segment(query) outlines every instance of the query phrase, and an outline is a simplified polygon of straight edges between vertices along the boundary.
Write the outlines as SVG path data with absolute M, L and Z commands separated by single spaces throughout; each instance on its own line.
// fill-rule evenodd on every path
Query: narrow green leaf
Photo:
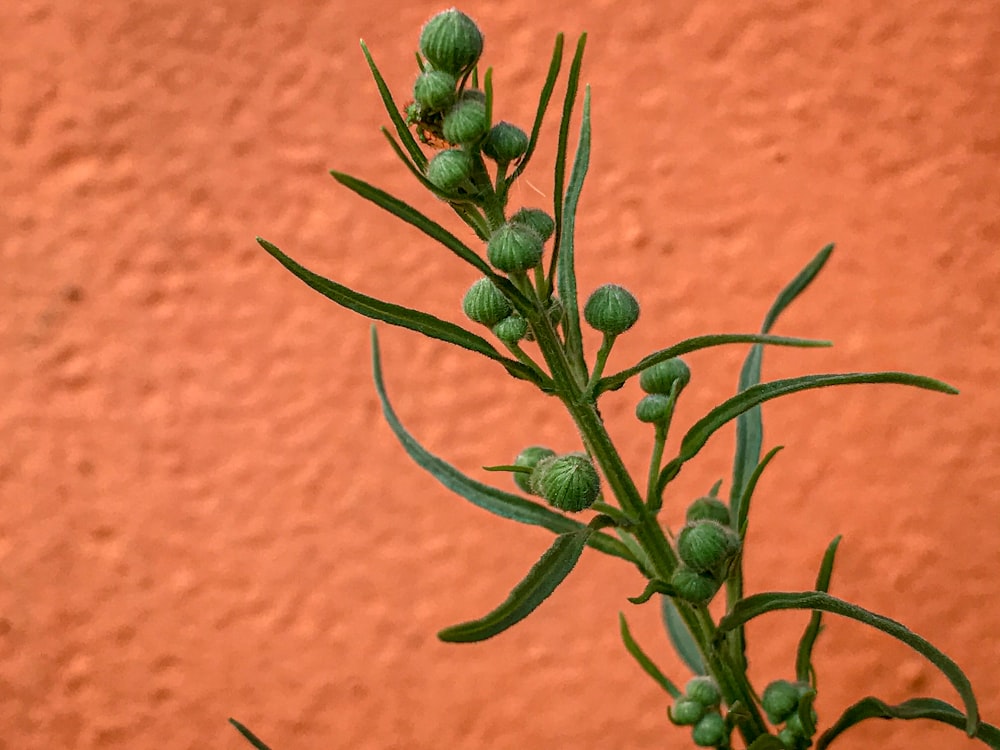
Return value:
M 245 726 L 233 718 L 229 718 L 228 720 L 240 733 L 247 740 L 258 750 L 270 750 L 270 748 L 261 740 L 256 736 Z
M 679 455 L 664 467 L 661 477 L 661 485 L 665 483 L 662 478 L 676 476 L 680 465 L 698 453 L 711 435 L 731 420 L 755 406 L 772 399 L 802 391 L 840 385 L 871 383 L 887 383 L 911 386 L 949 394 L 959 393 L 956 389 L 936 379 L 899 372 L 877 372 L 873 373 L 858 373 L 811 375 L 774 381 L 753 386 L 731 398 L 715 408 L 693 426 L 683 437 Z
M 643 670 L 651 677 L 669 694 L 675 699 L 681 697 L 682 693 L 670 679 L 666 677 L 639 645 L 635 640 L 630 631 L 625 616 L 621 612 L 619 616 L 621 637 L 626 648 Z
M 372 357 L 374 381 L 386 421 L 410 457 L 446 487 L 475 505 L 498 516 L 530 525 L 540 526 L 558 534 L 581 532 L 588 526 L 537 503 L 473 480 L 422 447 L 403 426 L 389 402 L 384 383 L 376 330 L 372 327 Z M 637 564 L 636 559 L 621 541 L 605 533 L 596 532 L 587 537 L 587 544 L 602 552 Z
M 500 363 L 513 376 L 536 384 L 542 387 L 544 383 L 535 372 L 521 362 L 501 355 L 489 342 L 459 326 L 423 312 L 379 300 L 355 291 L 310 271 L 286 255 L 270 242 L 257 237 L 257 242 L 285 267 L 309 286 L 340 305 L 371 319 L 416 331 L 428 337 L 444 341 L 478 353 Z
M 841 733 L 864 720 L 871 718 L 911 720 L 916 719 L 929 719 L 950 725 L 959 729 L 965 729 L 967 725 L 967 717 L 956 708 L 941 700 L 925 697 L 911 699 L 897 705 L 891 705 L 877 698 L 870 696 L 863 699 L 846 709 L 834 725 L 825 731 L 817 740 L 816 750 L 825 750 Z M 986 723 L 980 723 L 972 736 L 995 750 L 1000 750 L 1000 728 Z
M 586 372 L 580 323 L 576 283 L 574 241 L 576 212 L 585 177 L 589 166 L 590 142 L 590 90 L 587 86 L 584 96 L 583 111 L 577 151 L 565 198 L 565 208 L 562 219 L 562 233 L 558 234 L 553 255 L 558 281 L 558 291 L 563 311 L 561 323 L 565 336 L 567 353 L 582 371 Z
M 701 653 L 679 612 L 676 603 L 671 597 L 661 596 L 661 613 L 668 635 L 675 650 L 684 663 L 697 675 L 703 675 L 707 673 Z
M 784 744 L 774 735 L 767 734 L 760 736 L 748 746 L 747 750 L 787 750 Z
M 486 120 L 488 127 L 493 125 L 493 102 L 492 67 L 488 67 L 485 74 L 483 87 L 485 98 Z
M 757 405 L 737 418 L 736 433 L 736 450 L 733 469 L 733 483 L 731 489 L 731 500 L 736 506 L 736 516 L 740 515 L 738 501 L 742 494 L 747 476 L 753 471 L 759 460 L 763 437 L 761 410 Z M 808 287 L 824 266 L 832 253 L 835 245 L 829 244 L 820 251 L 779 294 L 765 317 L 761 330 L 764 334 L 769 333 L 780 314 Z M 753 346 L 742 367 L 737 391 L 741 392 L 760 382 L 763 351 L 761 346 Z
M 649 581 L 641 594 L 635 597 L 627 597 L 628 601 L 633 604 L 638 605 L 644 604 L 655 594 L 661 594 L 669 596 L 677 596 L 676 589 L 670 584 L 657 578 Z
M 586 33 L 578 39 L 576 50 L 569 71 L 559 131 L 554 169 L 553 194 L 555 228 L 553 243 L 553 252 L 547 276 L 550 286 L 556 277 L 556 270 L 558 266 L 558 257 L 561 250 L 561 238 L 563 230 L 563 213 L 565 206 L 564 184 L 572 110 L 575 104 L 584 49 L 586 41 Z
M 359 195 L 422 231 L 428 236 L 442 244 L 460 258 L 487 276 L 510 297 L 517 299 L 524 298 L 506 278 L 498 276 L 488 264 L 476 253 L 443 227 L 399 199 L 361 180 L 340 172 L 332 171 L 331 175 L 339 182 Z
M 414 162 L 421 171 L 425 170 L 427 165 L 427 159 L 409 129 L 393 99 L 390 91 L 379 71 L 363 39 L 360 44 L 386 110 L 400 138 Z
M 820 610 L 814 610 L 802 637 L 797 651 L 796 666 L 797 679 L 801 682 L 810 682 L 813 671 L 811 659 L 814 645 L 822 627 L 822 614 Z M 839 534 L 829 544 L 822 560 L 815 587 L 817 591 L 828 593 L 837 549 L 842 538 Z
M 544 83 L 541 92 L 535 118 L 529 140 L 528 147 L 524 155 L 520 160 L 517 167 L 508 180 L 508 184 L 512 184 L 516 179 L 526 168 L 534 152 L 538 142 L 541 128 L 558 76 L 561 66 L 564 40 L 564 36 L 561 32 L 556 37 L 550 66 Z
M 807 609 L 820 610 L 857 620 L 892 636 L 924 656 L 942 672 L 955 687 L 962 699 L 967 713 L 966 730 L 969 736 L 974 736 L 979 722 L 977 702 L 968 679 L 955 662 L 925 639 L 917 635 L 900 623 L 884 616 L 873 613 L 859 606 L 818 591 L 806 592 L 772 592 L 753 595 L 740 601 L 720 620 L 717 632 L 719 636 L 748 621 L 769 612 L 790 609 Z
M 714 334 L 694 337 L 646 356 L 635 365 L 620 372 L 603 378 L 599 381 L 595 390 L 597 394 L 621 388 L 628 380 L 654 364 L 698 350 L 722 345 L 746 343 L 756 343 L 804 348 L 827 347 L 831 345 L 829 341 L 784 337 L 761 334 Z
M 521 621 L 537 608 L 558 586 L 575 566 L 580 557 L 589 537 L 594 532 L 588 528 L 560 535 L 529 571 L 525 577 L 511 592 L 507 599 L 494 610 L 482 618 L 446 628 L 439 632 L 438 636 L 442 641 L 456 643 L 480 642 L 499 634 Z
M 784 446 L 777 446 L 767 453 L 754 470 L 746 484 L 738 506 L 738 514 L 736 520 L 736 528 L 742 540 L 745 536 L 748 526 L 750 505 L 752 496 L 760 477 L 773 458 L 782 450 Z

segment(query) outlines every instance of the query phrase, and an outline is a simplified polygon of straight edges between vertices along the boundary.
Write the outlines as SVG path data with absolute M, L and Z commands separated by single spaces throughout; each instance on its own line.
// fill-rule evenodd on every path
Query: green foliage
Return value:
M 259 244 L 296 277 L 332 301 L 369 319 L 414 331 L 495 361 L 510 375 L 559 400 L 577 427 L 578 450 L 561 455 L 534 445 L 509 464 L 486 468 L 511 473 L 518 488 L 543 496 L 549 506 L 472 479 L 422 447 L 400 422 L 387 397 L 376 332 L 372 329 L 374 385 L 387 423 L 407 454 L 454 494 L 494 515 L 552 531 L 556 538 L 502 603 L 485 616 L 441 630 L 438 637 L 447 642 L 476 642 L 499 635 L 533 613 L 564 581 L 588 547 L 628 563 L 646 582 L 642 594 L 628 600 L 638 606 L 657 595 L 670 644 L 695 676 L 683 694 L 636 642 L 622 614 L 619 623 L 623 644 L 639 665 L 672 699 L 667 717 L 689 728 L 697 746 L 729 748 L 733 731 L 750 750 L 808 747 L 817 731 L 815 667 L 812 658 L 824 612 L 841 615 L 886 632 L 925 656 L 945 674 L 961 696 L 964 712 L 933 698 L 916 698 L 893 707 L 873 697 L 855 704 L 816 740 L 820 750 L 851 726 L 867 718 L 928 719 L 959 727 L 991 747 L 1000 748 L 1000 730 L 979 721 L 977 701 L 963 672 L 943 652 L 899 623 L 828 594 L 839 537 L 829 544 L 812 592 L 743 595 L 742 547 L 748 537 L 751 503 L 758 481 L 781 447 L 764 452 L 762 403 L 812 389 L 851 384 L 897 384 L 954 395 L 954 388 L 929 377 L 893 372 L 806 375 L 762 383 L 763 346 L 828 347 L 828 341 L 772 335 L 778 316 L 810 286 L 832 255 L 832 244 L 822 249 L 778 295 L 757 333 L 701 335 L 657 349 L 623 371 L 603 375 L 615 339 L 627 330 L 643 331 L 637 300 L 619 285 L 601 284 L 582 308 L 585 321 L 604 334 L 600 350 L 590 358 L 584 350 L 576 273 L 577 212 L 591 157 L 591 98 L 584 85 L 581 112 L 576 116 L 586 36 L 579 38 L 566 76 L 551 185 L 552 210 L 510 206 L 511 188 L 530 164 L 563 67 L 564 36 L 556 39 L 530 131 L 493 116 L 498 104 L 491 67 L 479 76 L 484 37 L 472 19 L 453 8 L 434 17 L 421 31 L 414 99 L 403 116 L 365 43 L 361 46 L 392 127 L 381 130 L 395 154 L 432 199 L 443 201 L 469 228 L 464 240 L 414 207 L 356 177 L 333 171 L 334 180 L 437 242 L 481 277 L 457 304 L 496 344 L 458 324 L 358 292 L 306 269 L 265 239 Z M 662 462 L 675 405 L 692 375 L 680 356 L 702 349 L 731 344 L 750 344 L 735 394 L 689 424 L 671 461 Z M 659 516 L 668 485 L 722 427 L 736 420 L 736 444 L 728 503 L 719 498 L 720 483 L 687 509 L 686 526 L 674 533 Z M 795 681 L 774 681 L 760 692 L 747 675 L 745 622 L 780 609 L 809 609 L 813 613 L 795 652 Z M 630 474 L 602 419 L 599 400 L 636 377 L 646 394 L 636 415 L 653 426 L 650 466 L 642 483 Z M 725 588 L 724 614 L 718 619 L 706 606 Z M 240 723 L 230 721 L 259 750 L 267 747 Z M 445 139 L 457 148 L 429 152 L 430 143 Z M 575 149 L 570 148 L 574 121 L 578 123 Z

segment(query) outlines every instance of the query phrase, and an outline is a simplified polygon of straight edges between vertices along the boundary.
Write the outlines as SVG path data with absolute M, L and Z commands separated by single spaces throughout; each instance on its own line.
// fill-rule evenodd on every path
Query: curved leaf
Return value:
M 242 724 L 233 718 L 229 718 L 228 720 L 240 733 L 247 740 L 258 750 L 270 750 L 267 745 Z
M 736 447 L 733 469 L 733 481 L 731 489 L 731 501 L 736 504 L 735 515 L 740 516 L 739 501 L 748 477 L 758 463 L 763 439 L 762 417 L 759 407 L 754 407 L 737 418 L 736 433 Z M 807 288 L 827 262 L 834 248 L 832 242 L 822 249 L 779 294 L 766 315 L 760 333 L 769 333 L 780 314 Z M 741 392 L 760 382 L 763 350 L 758 344 L 751 348 L 741 370 L 737 392 Z
M 564 35 L 560 32 L 556 37 L 550 66 L 541 92 L 534 122 L 532 128 L 527 149 L 507 183 L 511 183 L 525 170 L 536 147 L 544 117 L 557 79 L 561 64 L 564 41 Z
M 671 597 L 661 596 L 661 613 L 668 635 L 675 650 L 684 663 L 697 675 L 706 675 L 707 671 L 700 651 L 678 611 L 676 602 Z
M 745 536 L 748 526 L 750 504 L 754 490 L 763 472 L 776 455 L 782 450 L 784 446 L 777 446 L 768 452 L 756 467 L 746 483 L 738 504 L 738 512 L 736 516 L 736 528 L 742 540 Z
M 524 578 L 511 592 L 507 599 L 494 610 L 482 618 L 446 628 L 439 632 L 438 636 L 442 641 L 456 643 L 479 642 L 495 636 L 524 619 L 544 601 L 566 577 L 576 564 L 593 530 L 586 528 L 558 536 L 551 547 L 545 552 Z
M 818 610 L 814 610 L 802 637 L 797 651 L 796 666 L 797 681 L 812 684 L 811 677 L 813 673 L 811 657 L 815 642 L 821 630 L 822 613 Z M 842 537 L 838 535 L 833 539 L 824 553 L 817 579 L 815 589 L 824 593 L 828 592 L 837 550 Z
M 970 737 L 974 735 L 979 722 L 977 702 L 968 679 L 955 662 L 925 639 L 913 632 L 897 621 L 871 612 L 859 606 L 818 591 L 789 593 L 775 592 L 756 594 L 741 600 L 720 620 L 717 632 L 719 636 L 760 615 L 779 610 L 794 609 L 807 609 L 820 610 L 854 619 L 889 634 L 924 656 L 946 676 L 961 696 L 967 712 L 966 730 Z
M 387 113 L 401 139 L 414 162 L 421 171 L 427 167 L 427 160 L 402 117 L 399 110 L 364 41 L 362 40 L 360 44 L 368 65 L 372 74 Z
M 544 388 L 544 383 L 535 372 L 522 363 L 502 355 L 485 339 L 461 327 L 429 314 L 384 301 L 365 295 L 310 271 L 286 255 L 273 244 L 261 238 L 257 238 L 258 243 L 285 267 L 309 286 L 340 305 L 369 318 L 416 331 L 428 337 L 444 341 L 478 353 L 502 364 L 509 373 L 517 378 L 527 380 Z
M 694 425 L 683 437 L 679 455 L 663 468 L 659 484 L 660 489 L 679 472 L 681 465 L 699 452 L 711 435 L 731 420 L 755 406 L 772 399 L 802 391 L 840 385 L 870 383 L 888 383 L 906 385 L 949 394 L 959 393 L 952 386 L 932 378 L 899 372 L 836 374 L 812 375 L 774 381 L 753 386 L 716 407 Z
M 590 86 L 585 89 L 578 145 L 565 198 L 561 225 L 557 225 L 552 262 L 558 281 L 558 290 L 563 312 L 561 323 L 565 335 L 567 355 L 582 371 L 586 373 L 580 324 L 576 282 L 574 245 L 576 212 L 585 177 L 589 166 L 591 129 L 590 110 Z M 578 55 L 582 54 L 585 35 L 581 38 Z M 570 73 L 571 81 L 578 68 L 573 67 Z M 576 58 L 573 66 L 577 66 Z M 563 115 L 568 117 L 568 111 Z
M 621 388 L 628 380 L 654 364 L 698 350 L 727 344 L 754 343 L 806 348 L 829 347 L 831 343 L 826 341 L 776 336 L 763 334 L 714 334 L 690 338 L 679 343 L 646 356 L 635 365 L 622 371 L 600 379 L 595 389 L 596 394 Z
M 498 516 L 530 525 L 540 526 L 558 534 L 564 534 L 585 530 L 587 526 L 537 503 L 497 489 L 469 478 L 447 463 L 424 449 L 406 430 L 399 420 L 388 399 L 383 378 L 377 334 L 373 326 L 371 334 L 373 371 L 375 385 L 386 421 L 410 457 L 446 487 L 475 505 Z M 621 541 L 605 533 L 595 532 L 586 538 L 589 545 L 605 553 L 637 564 L 636 559 Z
M 866 697 L 845 710 L 837 722 L 823 733 L 817 740 L 816 750 L 823 750 L 831 744 L 833 740 L 846 730 L 866 719 L 872 718 L 909 720 L 916 719 L 929 719 L 950 725 L 963 730 L 967 725 L 967 717 L 956 708 L 943 701 L 932 698 L 915 698 L 896 705 L 890 705 L 874 697 Z M 995 750 L 1000 750 L 1000 728 L 986 723 L 980 723 L 972 736 Z
M 681 697 L 682 693 L 671 680 L 669 680 L 642 649 L 632 636 L 624 616 L 621 612 L 619 616 L 621 637 L 626 648 L 646 673 L 651 677 L 668 693 L 675 699 Z

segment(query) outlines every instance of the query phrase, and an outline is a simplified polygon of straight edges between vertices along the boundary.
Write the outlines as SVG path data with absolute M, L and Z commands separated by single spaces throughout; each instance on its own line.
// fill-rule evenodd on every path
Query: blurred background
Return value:
M 459 300 L 476 273 L 433 242 L 337 185 L 325 171 L 343 170 L 390 190 L 473 242 L 445 205 L 421 191 L 377 131 L 387 120 L 357 43 L 364 37 L 401 105 L 410 97 L 420 25 L 443 6 L 430 2 L 73 2 L 12 0 L 0 16 L 0 719 L 0 748 L 249 748 L 225 720 L 237 716 L 277 750 L 300 748 L 525 748 L 688 747 L 686 732 L 667 724 L 667 698 L 626 654 L 617 634 L 618 611 L 626 611 L 636 637 L 678 683 L 688 676 L 666 642 L 655 605 L 629 605 L 643 584 L 630 566 L 590 551 L 562 588 L 523 624 L 480 646 L 442 645 L 435 631 L 493 609 L 549 544 L 549 533 L 492 517 L 448 493 L 408 459 L 381 418 L 371 379 L 368 323 L 309 290 L 254 244 L 260 234 L 315 271 L 367 293 L 463 323 Z M 831 592 L 902 621 L 950 654 L 970 675 L 987 720 L 1000 723 L 1000 312 L 1000 128 L 1000 2 L 916 2 L 549 2 L 467 3 L 487 37 L 483 64 L 494 66 L 495 116 L 529 128 L 556 34 L 590 32 L 583 74 L 593 93 L 593 152 L 576 235 L 581 295 L 608 280 L 628 286 L 643 304 L 641 322 L 615 346 L 611 370 L 690 335 L 756 331 L 776 292 L 828 241 L 838 243 L 830 265 L 774 332 L 834 340 L 832 350 L 768 349 L 764 377 L 894 368 L 939 377 L 962 390 L 957 398 L 894 386 L 856 386 L 801 394 L 765 406 L 765 448 L 786 445 L 758 487 L 746 560 L 749 591 L 810 589 L 826 543 L 844 534 Z M 382 326 L 386 386 L 404 423 L 426 447 L 477 478 L 513 489 L 510 478 L 482 472 L 535 442 L 574 451 L 580 442 L 558 405 L 474 354 Z M 821 726 L 861 696 L 958 698 L 931 664 L 888 637 L 832 615 L 816 648 Z M 695 353 L 668 456 L 689 424 L 733 392 L 745 346 Z M 780 612 L 749 626 L 751 670 L 758 683 L 794 676 L 794 648 L 808 615 Z M 842 748 L 980 747 L 955 729 L 926 723 L 867 722 L 842 737 Z M 689 501 L 729 474 L 734 432 L 722 430 L 671 487 L 664 519 L 676 525 Z M 638 387 L 608 395 L 603 413 L 630 467 L 643 473 L 652 437 L 632 416 Z M 557 120 L 549 117 L 541 147 L 510 205 L 550 206 Z

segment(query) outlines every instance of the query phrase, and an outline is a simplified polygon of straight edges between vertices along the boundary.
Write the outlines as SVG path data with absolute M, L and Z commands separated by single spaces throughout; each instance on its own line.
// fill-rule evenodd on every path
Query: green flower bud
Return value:
M 527 467 L 534 469 L 540 461 L 547 458 L 551 458 L 556 456 L 556 452 L 544 446 L 530 446 L 520 452 L 514 461 L 514 465 Z M 518 487 L 529 494 L 537 494 L 532 488 L 530 480 L 530 475 L 522 473 L 514 473 L 514 480 Z
M 694 727 L 692 734 L 692 739 L 695 745 L 702 747 L 715 747 L 721 744 L 727 735 L 727 728 L 725 720 L 719 712 L 712 712 L 705 715 Z
M 493 328 L 493 333 L 502 341 L 507 344 L 514 344 L 524 339 L 528 331 L 528 323 L 524 318 L 518 315 L 510 315 L 497 323 Z
M 679 725 L 694 725 L 705 715 L 706 709 L 703 705 L 687 697 L 681 697 L 675 701 L 674 705 L 668 710 L 668 716 L 673 723 Z
M 532 476 L 532 487 L 550 504 L 559 509 L 572 512 L 579 512 L 591 506 L 598 498 L 600 491 L 600 480 L 596 470 L 588 457 L 581 453 L 572 453 L 539 461 Z
M 709 574 L 704 574 L 696 572 L 685 566 L 680 566 L 674 571 L 670 582 L 681 599 L 697 605 L 708 604 L 718 591 L 722 583 Z
M 421 52 L 434 68 L 459 76 L 474 65 L 481 55 L 483 48 L 483 35 L 473 20 L 455 8 L 437 14 L 426 23 L 422 30 L 419 45 Z
M 438 152 L 429 163 L 427 169 L 427 179 L 436 187 L 445 192 L 454 192 L 470 177 L 473 167 L 472 158 L 468 153 L 460 149 L 449 149 Z
M 702 520 L 687 524 L 681 531 L 677 539 L 677 548 L 679 557 L 690 568 L 698 572 L 721 572 L 738 553 L 740 548 L 739 536 L 731 528 L 710 520 Z
M 685 688 L 685 692 L 688 698 L 699 703 L 706 708 L 713 708 L 719 706 L 721 702 L 721 693 L 718 685 L 712 677 L 708 676 L 695 676 L 688 681 Z
M 796 711 L 799 700 L 799 692 L 794 684 L 786 680 L 776 680 L 766 686 L 761 698 L 762 706 L 772 724 L 782 723 Z
M 712 520 L 724 526 L 730 526 L 731 518 L 729 507 L 722 501 L 714 497 L 706 496 L 695 500 L 688 508 L 686 512 L 686 519 L 688 523 L 701 520 Z M 653 398 L 655 394 L 645 397 Z
M 587 300 L 584 309 L 584 317 L 589 325 L 606 335 L 613 336 L 623 333 L 633 326 L 639 317 L 639 305 L 634 296 L 621 286 L 613 284 L 605 284 L 594 291 Z
M 792 731 L 797 737 L 808 737 L 797 710 L 786 719 L 786 728 Z
M 507 222 L 495 231 L 489 239 L 487 253 L 490 263 L 499 270 L 509 273 L 529 270 L 540 263 L 543 252 L 543 242 L 536 232 L 526 225 L 519 223 Z
M 467 98 L 459 101 L 452 106 L 444 117 L 442 128 L 442 132 L 446 140 L 452 143 L 469 144 L 479 141 L 487 131 L 488 125 L 486 110 L 484 104 L 473 99 Z
M 638 403 L 635 410 L 636 417 L 640 422 L 651 423 L 663 422 L 666 418 L 670 410 L 670 401 L 669 397 L 661 394 L 649 394 L 642 398 Z
M 463 301 L 463 310 L 468 317 L 475 322 L 490 327 L 495 326 L 511 314 L 512 309 L 508 300 L 489 278 L 483 277 L 476 281 L 465 294 Z
M 685 387 L 690 380 L 690 371 L 685 363 L 680 358 L 673 358 L 653 365 L 642 371 L 640 375 L 640 386 L 646 393 L 660 393 L 669 395 L 675 381 L 680 381 L 680 388 Z
M 529 226 L 537 232 L 544 242 L 548 240 L 554 234 L 555 226 L 555 221 L 550 215 L 541 209 L 533 208 L 521 208 L 511 217 L 511 221 L 525 224 Z
M 446 110 L 454 103 L 456 96 L 455 90 L 457 83 L 455 76 L 442 70 L 429 69 L 420 74 L 414 85 L 414 99 L 424 111 L 431 112 L 441 112 Z
M 524 155 L 527 150 L 529 140 L 527 135 L 521 128 L 502 120 L 491 128 L 482 146 L 483 153 L 490 158 L 499 163 L 508 163 Z

